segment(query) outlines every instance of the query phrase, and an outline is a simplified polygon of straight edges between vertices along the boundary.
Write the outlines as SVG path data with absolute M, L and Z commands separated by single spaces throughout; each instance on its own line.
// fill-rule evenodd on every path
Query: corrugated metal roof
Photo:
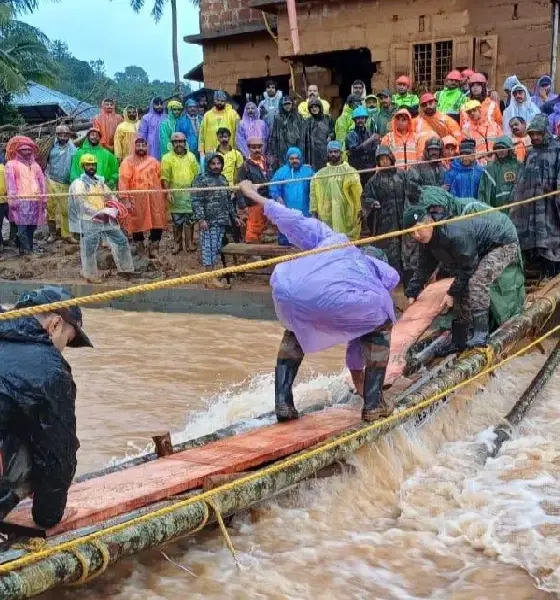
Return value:
M 12 102 L 17 108 L 44 106 L 58 106 L 67 116 L 78 116 L 84 119 L 91 119 L 99 112 L 98 108 L 55 90 L 34 82 L 30 82 L 27 91 L 23 93 L 14 95 Z

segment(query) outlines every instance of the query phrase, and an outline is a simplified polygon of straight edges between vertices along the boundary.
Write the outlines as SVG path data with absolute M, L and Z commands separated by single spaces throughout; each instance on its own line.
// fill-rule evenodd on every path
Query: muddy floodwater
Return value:
M 560 596 L 560 376 L 554 377 L 515 434 L 495 459 L 481 461 L 481 451 L 490 428 L 506 414 L 545 359 L 537 352 L 507 365 L 476 395 L 471 391 L 455 398 L 419 430 L 400 428 L 372 447 L 364 448 L 352 458 L 353 472 L 307 483 L 295 492 L 236 516 L 228 527 L 241 565 L 236 566 L 217 529 L 163 547 L 167 558 L 157 549 L 119 563 L 88 586 L 47 593 L 45 599 L 131 600 L 228 599 L 312 600 L 374 599 L 385 600 L 539 600 Z M 281 331 L 279 324 L 214 316 L 145 314 L 90 309 L 84 313 L 86 329 L 96 346 L 94 350 L 68 350 L 78 387 L 79 474 L 148 449 L 151 435 L 171 430 L 175 441 L 196 437 L 273 409 L 273 372 Z M 321 402 L 345 387 L 344 347 L 306 358 L 295 391 L 298 404 Z

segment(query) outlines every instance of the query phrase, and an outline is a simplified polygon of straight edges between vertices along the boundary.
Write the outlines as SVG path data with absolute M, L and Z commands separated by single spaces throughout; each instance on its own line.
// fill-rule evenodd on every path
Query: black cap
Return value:
M 71 299 L 75 297 L 60 286 L 45 286 L 44 287 L 25 294 L 20 297 L 14 308 L 16 309 L 52 303 Z M 73 348 L 88 347 L 93 347 L 91 341 L 82 328 L 83 321 L 81 309 L 77 306 L 73 306 L 54 310 L 52 313 L 57 314 L 62 317 L 64 321 L 73 326 L 76 331 L 76 336 L 68 346 Z
M 476 145 L 476 144 L 475 140 L 468 138 L 462 141 L 459 146 L 459 150 L 460 154 L 464 155 L 465 154 L 471 154 L 475 153 Z
M 386 97 L 390 98 L 392 97 L 392 93 L 387 89 L 382 89 L 381 91 L 377 93 L 377 97 Z

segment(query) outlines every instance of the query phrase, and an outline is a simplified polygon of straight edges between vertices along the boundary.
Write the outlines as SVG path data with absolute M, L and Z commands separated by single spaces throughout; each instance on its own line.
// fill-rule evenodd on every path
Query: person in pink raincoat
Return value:
M 9 208 L 9 220 L 17 226 L 18 242 L 20 255 L 29 254 L 33 251 L 33 237 L 37 226 L 46 224 L 46 178 L 36 159 L 39 153 L 38 147 L 30 138 L 23 136 L 15 136 L 7 143 L 6 154 L 5 176 Z
M 298 259 L 275 266 L 270 282 L 276 313 L 285 330 L 278 354 L 275 372 L 275 412 L 279 422 L 297 419 L 299 415 L 294 406 L 292 387 L 305 353 L 317 352 L 341 343 L 348 343 L 347 364 L 352 371 L 360 370 L 365 365 L 362 418 L 368 422 L 393 413 L 393 406 L 383 395 L 383 385 L 389 354 L 390 329 L 395 319 L 393 303 L 390 292 L 399 282 L 398 273 L 386 263 L 364 253 L 354 245 Z M 245 181 L 240 184 L 241 193 L 255 203 L 264 206 L 264 214 L 292 244 L 303 250 L 307 250 L 348 242 L 348 238 L 314 218 L 305 217 L 300 211 L 288 208 L 259 194 L 252 183 Z M 361 357 L 356 358 L 356 345 L 361 347 Z

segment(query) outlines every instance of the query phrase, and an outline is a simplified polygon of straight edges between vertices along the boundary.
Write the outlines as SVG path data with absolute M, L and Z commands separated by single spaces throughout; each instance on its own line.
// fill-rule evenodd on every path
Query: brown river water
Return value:
M 175 600 L 179 598 L 204 599 L 336 600 L 347 599 L 406 600 L 430 598 L 436 600 L 537 600 L 560 597 L 560 378 L 557 374 L 499 456 L 484 463 L 479 456 L 490 427 L 506 414 L 545 359 L 538 353 L 511 362 L 475 396 L 473 390 L 455 398 L 419 429 L 400 428 L 372 447 L 364 448 L 353 457 L 354 472 L 309 482 L 292 493 L 234 517 L 229 529 L 241 566 L 235 564 L 217 529 L 165 546 L 166 559 L 158 549 L 121 562 L 87 586 L 44 594 L 47 599 Z M 78 387 L 79 473 L 83 473 L 148 449 L 151 436 L 171 429 L 175 442 L 199 436 L 273 409 L 273 366 L 282 330 L 278 324 L 216 316 L 144 314 L 89 309 L 85 314 L 86 328 L 96 346 L 94 350 L 68 350 Z M 294 391 L 299 405 L 319 402 L 345 389 L 344 348 L 339 348 L 307 358 Z

